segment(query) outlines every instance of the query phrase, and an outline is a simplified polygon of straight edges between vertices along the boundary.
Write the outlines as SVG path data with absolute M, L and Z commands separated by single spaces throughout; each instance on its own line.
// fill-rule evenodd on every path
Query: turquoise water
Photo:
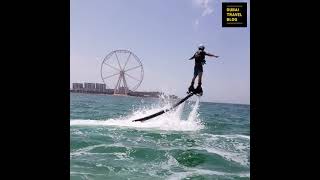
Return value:
M 188 101 L 179 106 L 176 110 L 144 122 L 131 122 L 135 118 L 143 117 L 169 106 L 178 100 L 132 97 L 82 94 L 71 93 L 70 132 L 70 179 L 142 179 L 146 180 L 171 179 L 250 179 L 250 105 L 223 104 L 203 102 L 197 97 L 193 97 Z

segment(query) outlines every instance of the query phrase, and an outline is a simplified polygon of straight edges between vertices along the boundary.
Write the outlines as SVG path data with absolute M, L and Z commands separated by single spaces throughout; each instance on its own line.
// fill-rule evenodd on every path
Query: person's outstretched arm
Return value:
M 194 55 L 188 60 L 191 60 L 195 58 L 195 55 Z
M 209 56 L 217 58 L 220 57 L 209 53 L 206 53 L 207 56 Z

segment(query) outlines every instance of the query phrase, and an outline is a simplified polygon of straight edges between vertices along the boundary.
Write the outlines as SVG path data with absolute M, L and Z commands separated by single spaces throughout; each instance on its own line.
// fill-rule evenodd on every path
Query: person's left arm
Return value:
M 217 58 L 220 57 L 206 52 L 205 55 Z

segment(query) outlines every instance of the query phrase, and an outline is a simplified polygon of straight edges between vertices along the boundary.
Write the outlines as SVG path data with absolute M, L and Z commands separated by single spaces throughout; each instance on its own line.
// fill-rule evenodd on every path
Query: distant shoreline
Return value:
M 97 95 L 101 95 L 112 96 L 127 97 L 134 97 L 149 98 L 158 98 L 160 97 L 146 96 L 141 96 L 125 95 L 116 95 L 108 93 L 94 92 L 95 93 L 90 92 L 92 93 L 84 92 L 74 92 L 70 91 L 70 93 L 77 94 L 82 94 Z
M 146 93 L 138 92 L 128 93 L 128 95 L 116 94 L 115 94 L 108 92 L 103 92 L 87 91 L 71 90 L 70 89 L 70 93 L 88 94 L 98 94 L 102 95 L 117 96 L 134 97 L 151 98 L 160 98 L 160 95 L 163 93 L 157 92 Z M 173 99 L 178 99 L 178 96 L 172 95 L 165 95 Z

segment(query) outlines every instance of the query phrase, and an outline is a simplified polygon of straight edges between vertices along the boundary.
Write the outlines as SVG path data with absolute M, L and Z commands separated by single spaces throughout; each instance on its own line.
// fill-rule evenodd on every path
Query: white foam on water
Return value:
M 70 157 L 80 156 L 83 155 L 88 154 L 88 150 L 89 151 L 97 147 L 102 147 L 107 145 L 101 144 L 98 145 L 93 145 L 82 148 L 79 149 L 72 152 L 70 152 Z
M 179 180 L 184 179 L 192 175 L 210 175 L 227 176 L 231 176 L 246 177 L 250 177 L 250 174 L 248 173 L 230 173 L 215 171 L 203 169 L 188 168 L 187 170 L 189 171 L 185 172 L 178 172 L 174 173 L 168 177 L 166 178 L 169 180 Z
M 89 173 L 81 172 L 71 171 L 70 174 L 73 175 L 98 175 L 105 176 L 105 174 L 97 174 Z
M 95 153 L 89 152 L 95 148 L 100 147 L 123 147 L 127 148 L 127 147 L 120 143 L 115 143 L 113 144 L 103 144 L 93 145 L 77 149 L 77 150 L 70 152 L 70 157 L 73 157 L 85 155 L 100 154 L 111 154 L 109 153 Z
M 239 153 L 229 152 L 221 149 L 210 147 L 204 147 L 200 148 L 195 148 L 201 150 L 205 149 L 207 152 L 216 154 L 228 160 L 230 160 L 238 163 L 242 165 L 247 166 L 248 164 L 247 156 L 245 154 Z
M 70 120 L 70 126 L 110 126 L 131 127 L 135 128 L 156 129 L 172 131 L 196 131 L 205 128 L 201 121 L 198 117 L 198 113 L 197 111 L 199 107 L 199 103 L 200 99 L 198 98 L 189 116 L 188 121 L 181 118 L 183 110 L 185 103 L 183 103 L 175 109 L 167 112 L 161 115 L 146 121 L 142 122 L 132 122 L 132 120 L 142 118 L 160 111 L 171 106 L 167 101 L 165 107 L 157 107 L 145 108 L 135 111 L 130 115 L 126 117 L 117 119 L 99 120 Z
M 175 167 L 179 166 L 179 162 L 171 155 L 170 155 L 167 151 L 165 155 L 166 157 L 166 161 L 160 163 L 160 165 L 161 169 L 170 170 L 171 168 L 177 166 Z
M 207 134 L 203 134 L 205 137 L 205 141 L 201 147 L 197 147 L 196 149 L 200 150 L 204 150 L 210 153 L 213 153 L 218 155 L 226 159 L 231 161 L 236 162 L 244 166 L 249 166 L 250 162 L 249 164 L 247 149 L 249 148 L 250 150 L 250 144 L 247 142 L 241 142 L 245 139 L 250 141 L 250 136 L 240 135 L 234 134 L 236 135 L 219 135 Z M 231 139 L 232 141 L 227 144 L 231 146 L 226 146 L 222 144 L 216 144 L 221 142 L 218 141 L 224 139 Z
M 127 152 L 123 153 L 115 152 L 117 153 L 111 153 L 114 155 L 119 159 L 117 160 L 131 160 L 135 158 L 129 157 Z
M 214 140 L 218 138 L 234 139 L 239 138 L 246 139 L 250 140 L 250 136 L 237 134 L 233 134 L 221 135 L 213 134 L 203 133 L 202 136 L 205 136 L 207 138 L 212 138 Z
M 76 129 L 73 130 L 71 130 L 71 132 L 73 135 L 77 135 L 81 136 L 85 134 L 80 131 Z
M 250 141 L 250 136 L 242 135 L 235 135 L 242 138 L 249 139 Z

